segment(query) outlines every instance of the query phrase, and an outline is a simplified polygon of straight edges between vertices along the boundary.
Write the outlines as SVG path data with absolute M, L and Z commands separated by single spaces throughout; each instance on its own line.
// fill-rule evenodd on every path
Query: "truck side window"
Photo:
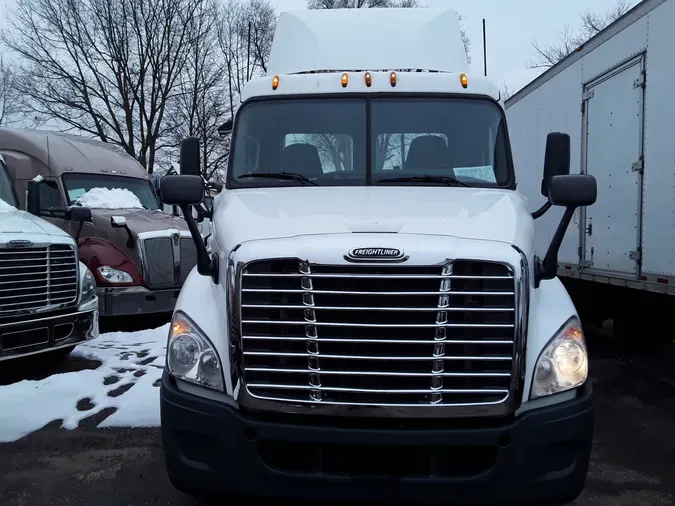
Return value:
M 353 171 L 354 149 L 353 140 L 351 136 L 345 134 L 321 133 L 295 133 L 284 135 L 283 148 L 295 144 L 301 144 L 313 146 L 318 152 L 322 167 L 323 173 L 327 173 L 345 171 Z
M 58 187 L 53 183 L 48 184 L 45 180 L 40 186 L 40 205 L 42 209 L 57 208 L 62 208 L 63 206 L 61 199 L 60 193 Z

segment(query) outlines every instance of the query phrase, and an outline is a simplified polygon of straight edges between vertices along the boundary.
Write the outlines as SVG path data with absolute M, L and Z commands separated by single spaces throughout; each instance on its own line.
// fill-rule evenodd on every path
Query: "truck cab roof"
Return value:
M 432 93 L 485 95 L 499 101 L 499 91 L 491 81 L 481 75 L 470 73 L 456 12 L 451 9 L 422 8 L 418 9 L 393 8 L 389 9 L 343 9 L 287 11 L 280 13 L 273 41 L 267 75 L 250 81 L 243 89 L 240 98 L 242 103 L 253 98 L 271 98 L 276 96 L 361 93 Z
M 137 178 L 148 179 L 147 173 L 137 161 L 120 147 L 89 138 L 64 133 L 31 129 L 0 128 L 0 153 L 4 153 L 8 158 L 7 163 L 10 170 L 18 170 L 22 172 L 24 167 L 29 170 L 30 165 L 16 164 L 10 163 L 10 152 L 34 158 L 47 167 L 54 176 L 59 176 L 67 171 L 82 173 L 106 173 L 123 175 Z M 20 173 L 15 176 L 19 179 L 31 179 L 35 175 Z
M 439 72 L 464 72 L 469 69 L 456 12 L 451 9 L 435 9 L 431 8 L 409 9 L 395 8 L 391 9 L 346 9 L 285 11 L 279 15 L 268 66 L 268 75 L 279 75 L 328 71 L 370 71 L 404 69 L 422 69 Z

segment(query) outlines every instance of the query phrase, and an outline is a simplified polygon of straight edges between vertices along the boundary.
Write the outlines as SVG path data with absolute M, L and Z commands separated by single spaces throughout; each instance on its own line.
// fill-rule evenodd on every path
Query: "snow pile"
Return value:
M 11 205 L 3 200 L 1 198 L 0 200 L 0 212 L 11 212 L 16 211 L 16 208 Z
M 97 187 L 91 189 L 77 198 L 76 202 L 85 207 L 103 209 L 123 209 L 144 208 L 137 196 L 132 192 L 126 189 L 116 188 L 103 188 Z
M 38 381 L 27 380 L 0 387 L 0 443 L 17 440 L 55 420 L 63 419 L 62 428 L 75 429 L 81 420 L 97 413 L 106 408 L 115 408 L 114 412 L 101 423 L 99 427 L 120 426 L 134 427 L 160 426 L 159 384 L 165 361 L 166 340 L 169 332 L 169 323 L 159 328 L 135 332 L 118 332 L 103 334 L 97 339 L 78 346 L 73 354 L 103 362 L 96 370 L 84 370 L 53 375 Z

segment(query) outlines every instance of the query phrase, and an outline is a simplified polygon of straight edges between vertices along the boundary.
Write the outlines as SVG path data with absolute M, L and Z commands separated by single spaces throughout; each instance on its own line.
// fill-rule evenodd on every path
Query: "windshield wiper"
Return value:
M 380 179 L 376 182 L 378 183 L 413 182 L 419 182 L 440 183 L 449 186 L 459 186 L 470 187 L 470 185 L 449 176 L 435 176 L 426 175 L 422 176 L 406 176 L 391 178 Z
M 265 178 L 287 180 L 297 181 L 303 183 L 313 185 L 318 185 L 313 181 L 312 181 L 305 176 L 301 174 L 288 172 L 281 172 L 275 173 L 269 172 L 271 173 L 263 173 L 245 174 L 237 177 L 238 179 L 247 178 Z

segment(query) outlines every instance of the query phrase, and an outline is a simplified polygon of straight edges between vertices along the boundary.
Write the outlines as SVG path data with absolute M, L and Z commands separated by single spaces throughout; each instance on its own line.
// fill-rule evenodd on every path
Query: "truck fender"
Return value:
M 225 287 L 223 283 L 215 284 L 210 276 L 203 276 L 199 274 L 195 266 L 184 282 L 173 312 L 181 311 L 193 321 L 214 346 L 219 357 L 223 372 L 226 394 L 233 395 L 229 355 L 229 325 L 227 312 L 222 309 L 228 308 Z
M 535 369 L 536 363 L 542 351 L 555 334 L 567 320 L 573 316 L 577 316 L 577 311 L 570 297 L 559 278 L 548 280 L 543 280 L 538 288 L 531 291 L 531 300 L 529 312 L 529 318 L 526 353 L 526 368 L 524 381 L 523 404 L 527 401 L 529 397 L 533 374 Z M 560 401 L 565 400 L 561 396 Z

